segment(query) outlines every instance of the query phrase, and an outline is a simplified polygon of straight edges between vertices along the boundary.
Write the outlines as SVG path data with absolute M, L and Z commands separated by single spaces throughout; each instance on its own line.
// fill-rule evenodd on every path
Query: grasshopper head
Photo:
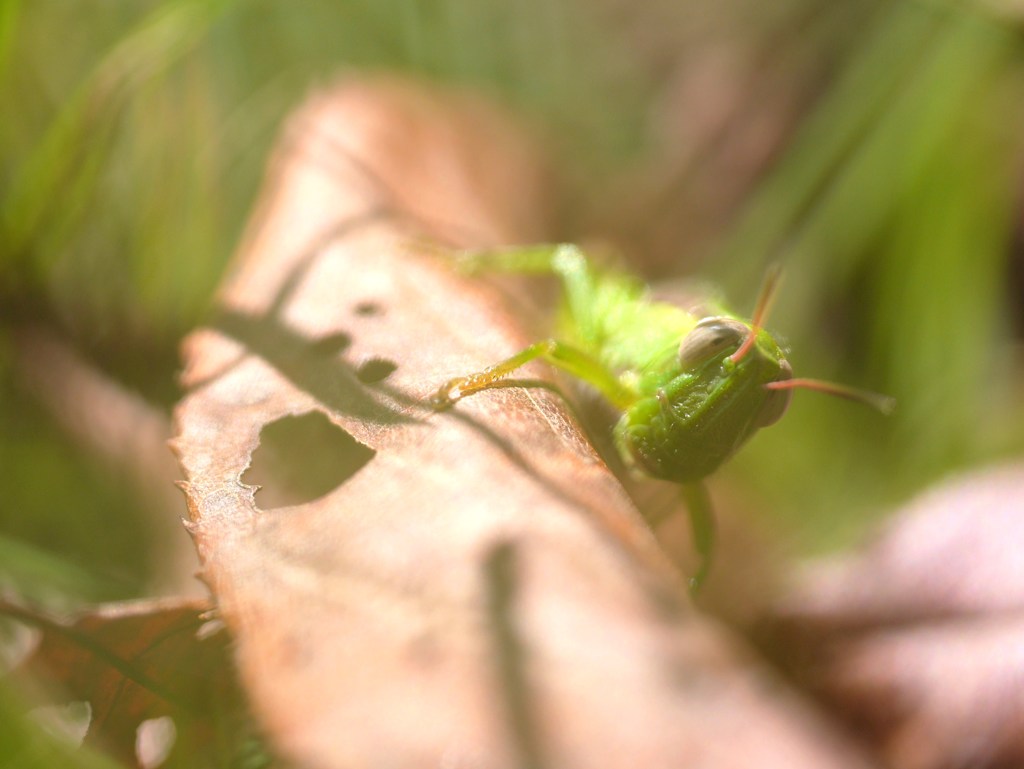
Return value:
M 680 342 L 678 360 L 671 363 L 623 414 L 615 429 L 615 437 L 622 456 L 654 477 L 682 483 L 694 482 L 708 475 L 733 454 L 759 429 L 780 420 L 789 403 L 792 388 L 805 388 L 853 400 L 890 414 L 896 404 L 892 398 L 818 380 L 793 378 L 791 368 L 776 340 L 761 327 L 780 283 L 781 269 L 774 267 L 768 270 L 750 324 L 727 316 L 704 317 Z
M 778 421 L 788 407 L 791 395 L 788 389 L 771 389 L 768 385 L 792 379 L 792 369 L 783 354 L 783 350 L 771 336 L 756 325 L 748 324 L 730 317 L 708 317 L 699 322 L 692 331 L 683 338 L 679 350 L 679 362 L 683 370 L 693 371 L 698 379 L 710 384 L 709 391 L 721 389 L 716 381 L 729 377 L 738 380 L 744 377 L 755 380 L 768 390 L 767 395 L 756 408 L 753 421 L 757 427 L 766 427 Z
M 769 333 L 754 325 L 725 316 L 704 318 L 681 341 L 678 357 L 658 384 L 624 413 L 616 428 L 616 439 L 623 454 L 646 473 L 655 477 L 682 483 L 693 482 L 711 473 L 743 445 L 760 428 L 774 423 L 784 414 L 790 399 L 790 390 L 771 387 L 792 379 L 792 371 L 779 345 Z

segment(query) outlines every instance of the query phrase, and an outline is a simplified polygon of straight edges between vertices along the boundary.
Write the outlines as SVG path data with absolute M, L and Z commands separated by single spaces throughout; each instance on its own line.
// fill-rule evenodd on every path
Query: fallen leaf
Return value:
M 245 709 L 236 687 L 226 632 L 218 632 L 206 616 L 210 606 L 205 601 L 164 599 L 102 605 L 64 621 L 7 601 L 0 601 L 0 614 L 34 628 L 41 638 L 31 654 L 8 676 L 35 690 L 38 680 L 52 684 L 47 693 L 63 702 L 85 701 L 92 708 L 85 742 L 104 749 L 129 766 L 138 766 L 136 747 L 139 725 L 148 720 L 168 716 L 175 720 L 177 747 L 188 751 L 191 766 L 212 766 L 224 758 L 224 728 Z
M 550 187 L 532 146 L 505 116 L 473 99 L 394 81 L 352 81 L 313 98 L 291 121 L 275 158 L 253 228 L 221 293 L 218 317 L 185 344 L 187 395 L 177 408 L 175 442 L 203 575 L 235 637 L 239 669 L 254 709 L 278 752 L 300 765 L 322 767 L 591 767 L 675 766 L 864 767 L 856 751 L 724 630 L 693 612 L 678 574 L 616 480 L 583 437 L 558 396 L 544 389 L 499 389 L 468 398 L 444 413 L 434 413 L 424 401 L 446 379 L 482 368 L 532 342 L 506 309 L 505 295 L 486 282 L 460 277 L 437 248 L 418 248 L 424 240 L 474 248 L 544 237 Z M 300 490 L 275 488 L 304 468 L 324 464 Z M 337 462 L 322 463 L 323 432 L 337 430 Z M 260 465 L 262 436 L 275 433 L 270 459 Z M 543 378 L 541 366 L 524 375 Z

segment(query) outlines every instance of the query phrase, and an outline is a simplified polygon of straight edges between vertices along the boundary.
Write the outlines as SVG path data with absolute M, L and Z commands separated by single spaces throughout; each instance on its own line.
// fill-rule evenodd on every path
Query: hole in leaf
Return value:
M 356 373 L 356 377 L 364 384 L 372 384 L 381 381 L 389 376 L 398 368 L 397 364 L 392 361 L 385 359 L 371 359 L 360 366 Z
M 383 314 L 383 309 L 378 303 L 371 301 L 362 301 L 355 305 L 353 309 L 356 315 L 366 317 L 370 317 Z
M 260 437 L 260 444 L 244 477 L 244 481 L 263 487 L 259 494 L 259 501 L 264 509 L 304 504 L 323 496 L 348 480 L 375 456 L 375 451 L 359 442 L 351 435 L 317 411 L 297 417 L 286 417 L 263 427 Z
M 176 728 L 172 719 L 166 716 L 141 721 L 136 731 L 136 740 L 135 751 L 139 766 L 145 769 L 153 769 L 162 765 L 166 760 L 174 744 L 177 734 Z

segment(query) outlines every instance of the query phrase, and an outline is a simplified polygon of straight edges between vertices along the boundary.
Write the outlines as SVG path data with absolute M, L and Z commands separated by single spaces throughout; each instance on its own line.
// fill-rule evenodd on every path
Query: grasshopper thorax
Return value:
M 708 475 L 737 451 L 758 429 L 776 422 L 788 407 L 790 390 L 769 389 L 766 385 L 791 379 L 793 373 L 779 345 L 767 331 L 733 318 L 724 316 L 704 318 L 682 339 L 677 356 L 647 380 L 642 397 L 624 412 L 615 430 L 617 444 L 626 459 L 651 476 L 680 483 L 694 482 Z

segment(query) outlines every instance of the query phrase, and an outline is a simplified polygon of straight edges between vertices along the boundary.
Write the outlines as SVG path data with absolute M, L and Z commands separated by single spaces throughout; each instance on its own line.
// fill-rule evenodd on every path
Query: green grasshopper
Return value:
M 778 284 L 779 271 L 769 271 L 750 323 L 718 307 L 702 318 L 679 307 L 650 299 L 647 287 L 633 276 L 595 267 L 578 247 L 571 245 L 546 245 L 497 252 L 465 255 L 459 265 L 475 270 L 557 275 L 565 293 L 564 328 L 560 337 L 542 340 L 484 370 L 449 380 L 430 399 L 434 407 L 441 410 L 474 393 L 514 383 L 505 378 L 533 359 L 542 359 L 594 387 L 621 415 L 614 429 L 614 442 L 627 465 L 649 476 L 681 484 L 701 565 L 689 581 L 693 590 L 701 585 L 709 569 L 714 537 L 714 514 L 703 480 L 734 454 L 759 429 L 777 422 L 787 409 L 793 388 L 811 389 L 866 403 L 888 413 L 893 407 L 892 399 L 823 381 L 794 378 L 781 346 L 762 326 Z

